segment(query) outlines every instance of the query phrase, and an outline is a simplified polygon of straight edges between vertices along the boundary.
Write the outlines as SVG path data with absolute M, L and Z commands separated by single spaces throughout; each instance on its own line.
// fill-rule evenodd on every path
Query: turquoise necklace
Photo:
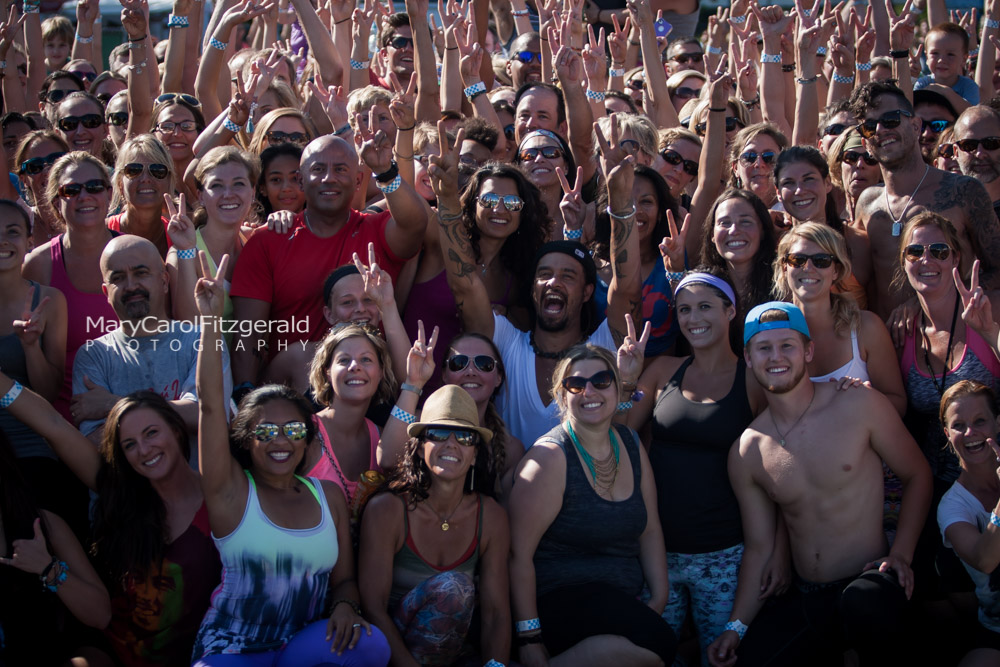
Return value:
M 603 492 L 609 495 L 616 481 L 619 465 L 619 444 L 611 427 L 608 432 L 612 448 L 612 453 L 604 459 L 596 461 L 581 445 L 571 423 L 567 421 L 566 426 L 575 448 L 587 467 L 594 481 L 595 490 L 599 493 Z

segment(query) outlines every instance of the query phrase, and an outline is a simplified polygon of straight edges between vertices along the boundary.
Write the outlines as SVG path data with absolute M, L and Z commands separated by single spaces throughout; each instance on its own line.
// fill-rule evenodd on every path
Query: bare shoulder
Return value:
M 328 504 L 335 517 L 347 518 L 347 506 L 344 492 L 339 486 L 332 482 L 327 480 L 319 480 Z
M 884 189 L 884 184 L 876 184 L 865 189 L 860 196 L 856 204 L 856 219 L 863 219 L 868 216 L 879 207 Z
M 404 500 L 399 496 L 394 493 L 386 491 L 377 494 L 370 498 L 365 506 L 364 514 L 366 518 L 370 516 L 377 521 L 379 526 L 390 525 L 400 520 L 402 516 L 401 510 L 405 510 Z
M 46 285 L 51 284 L 51 274 L 52 266 L 51 262 L 50 249 L 48 245 L 42 245 L 32 250 L 26 257 L 23 263 L 22 270 L 23 277 Z
M 860 332 L 862 344 L 873 336 L 878 336 L 883 332 L 888 333 L 888 329 L 883 321 L 878 315 L 871 311 L 863 309 L 860 313 Z
M 565 456 L 561 447 L 553 441 L 546 439 L 539 439 L 527 450 L 518 467 L 519 475 L 530 463 L 539 469 L 540 474 L 550 475 L 559 470 L 559 463 L 565 461 Z M 561 469 L 565 471 L 565 464 Z
M 485 524 L 484 529 L 501 525 L 506 527 L 508 519 L 506 510 L 493 498 L 482 494 L 480 497 L 483 505 L 483 515 Z
M 643 371 L 641 382 L 647 386 L 654 386 L 657 390 L 661 389 L 686 360 L 688 357 L 665 356 L 656 357 L 652 363 Z

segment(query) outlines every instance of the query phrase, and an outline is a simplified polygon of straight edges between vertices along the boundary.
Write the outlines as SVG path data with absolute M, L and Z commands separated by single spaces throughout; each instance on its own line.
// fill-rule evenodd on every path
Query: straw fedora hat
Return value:
M 492 440 L 493 432 L 480 426 L 477 407 L 471 396 L 463 389 L 456 385 L 445 385 L 437 390 L 426 400 L 421 415 L 421 420 L 408 426 L 407 432 L 410 437 L 419 437 L 426 427 L 436 426 L 472 430 L 479 434 L 483 444 L 487 444 Z

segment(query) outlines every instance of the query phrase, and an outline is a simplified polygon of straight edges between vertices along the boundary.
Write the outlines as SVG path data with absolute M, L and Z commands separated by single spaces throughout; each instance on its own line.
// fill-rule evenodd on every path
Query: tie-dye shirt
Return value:
M 193 654 L 195 659 L 214 654 L 246 653 L 279 650 L 300 630 L 318 618 L 324 607 L 331 572 L 339 556 L 337 533 L 320 481 L 311 477 L 308 482 L 299 477 L 320 504 L 322 518 L 317 526 L 304 530 L 277 527 L 265 514 L 260 505 L 254 480 L 249 471 L 245 471 L 249 480 L 249 494 L 243 518 L 235 530 L 226 537 L 214 539 L 223 564 L 222 582 L 212 595 L 211 605 L 201 625 Z

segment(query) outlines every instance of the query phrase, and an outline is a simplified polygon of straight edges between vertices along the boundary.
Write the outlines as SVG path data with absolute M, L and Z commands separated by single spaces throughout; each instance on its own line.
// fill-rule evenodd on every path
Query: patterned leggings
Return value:
M 357 644 L 353 650 L 347 650 L 341 655 L 331 652 L 331 641 L 326 640 L 328 620 L 318 620 L 308 625 L 300 631 L 281 650 L 238 654 L 214 654 L 195 660 L 194 667 L 383 667 L 388 664 L 391 652 L 387 641 L 381 631 L 373 625 L 371 637 L 363 629 Z
M 697 554 L 667 553 L 670 592 L 667 604 L 662 616 L 679 636 L 689 606 L 698 636 L 702 657 L 701 664 L 708 665 L 706 649 L 722 631 L 730 616 L 736 591 L 738 574 L 744 548 L 741 544 L 719 551 Z
M 474 582 L 470 575 L 458 572 L 451 571 L 438 574 L 426 580 L 405 595 L 392 615 L 393 620 L 411 654 L 422 665 L 451 665 L 460 654 L 468 631 L 476 603 Z

